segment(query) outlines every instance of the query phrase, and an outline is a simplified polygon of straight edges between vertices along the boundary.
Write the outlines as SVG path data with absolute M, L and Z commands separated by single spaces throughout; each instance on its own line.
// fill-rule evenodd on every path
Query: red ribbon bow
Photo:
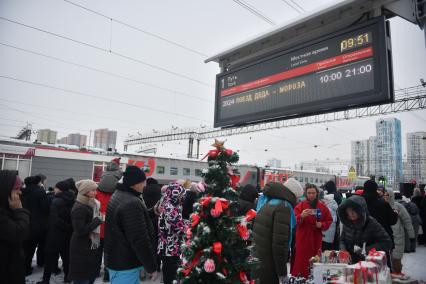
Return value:
M 200 220 L 200 216 L 199 215 L 194 213 L 194 214 L 191 215 L 192 222 L 191 226 L 192 224 L 192 228 L 193 227 L 197 226 Z
M 249 221 L 250 221 L 255 218 L 257 214 L 255 210 L 251 209 L 245 214 L 247 215 L 245 215 L 247 223 Z
M 237 224 L 236 226 L 241 238 L 244 240 L 247 240 L 249 237 L 249 233 L 247 227 L 247 226 L 241 224 Z
M 200 204 L 203 206 L 207 206 L 210 202 L 212 198 L 213 197 L 203 197 L 202 199 L 201 197 Z
M 199 264 L 199 259 L 200 259 L 202 255 L 202 251 L 200 250 L 198 251 L 197 251 L 193 259 L 192 260 L 190 265 L 185 269 L 181 272 L 186 276 L 188 276 L 190 272 L 191 272 L 193 267 L 194 267 Z

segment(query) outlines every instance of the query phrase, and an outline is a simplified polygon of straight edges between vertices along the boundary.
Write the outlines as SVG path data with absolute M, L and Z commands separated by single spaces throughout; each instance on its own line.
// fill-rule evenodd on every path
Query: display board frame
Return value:
M 383 16 L 369 20 L 369 21 L 343 29 L 324 37 L 314 39 L 285 50 L 280 50 L 269 53 L 246 64 L 216 75 L 215 111 L 214 122 L 214 127 L 231 127 L 270 121 L 293 118 L 344 110 L 357 107 L 376 105 L 384 103 L 394 102 L 392 62 L 389 25 Z M 230 94 L 225 94 L 225 96 L 237 96 L 246 92 L 254 94 L 257 90 L 261 97 L 261 90 L 274 85 L 264 86 L 240 91 L 233 94 L 230 86 L 226 86 L 227 88 L 223 90 L 224 78 L 234 78 L 248 70 L 253 74 L 253 70 L 262 65 L 267 66 L 269 62 L 273 62 L 288 55 L 289 56 L 297 51 L 306 49 L 334 39 L 339 39 L 358 31 L 363 31 L 371 27 L 375 35 L 372 42 L 363 49 L 367 53 L 370 45 L 373 54 L 369 57 L 374 64 L 374 72 L 372 73 L 374 82 L 374 88 L 360 92 L 341 95 L 314 101 L 314 100 L 294 105 L 285 105 L 277 108 L 262 110 L 258 112 L 244 113 L 233 116 L 232 111 L 228 111 L 228 117 L 224 117 L 222 110 L 222 106 L 224 101 L 221 94 L 227 90 Z M 332 68 L 327 68 L 307 75 L 313 74 L 322 73 L 344 66 L 343 64 L 336 67 L 331 65 Z M 251 79 L 253 83 L 261 82 L 263 77 L 261 73 L 258 78 Z M 278 74 L 272 74 L 267 78 L 278 78 L 281 73 L 285 77 L 285 71 Z M 251 82 L 243 82 L 234 86 L 238 87 L 251 84 Z M 350 48 L 346 53 L 337 54 L 332 58 L 337 58 L 343 54 L 351 54 Z M 354 53 L 361 49 L 354 49 Z M 354 65 L 359 61 L 354 61 Z

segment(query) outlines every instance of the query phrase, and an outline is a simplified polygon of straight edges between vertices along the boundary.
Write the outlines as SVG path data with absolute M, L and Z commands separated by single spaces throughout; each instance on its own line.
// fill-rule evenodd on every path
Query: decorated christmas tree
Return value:
M 206 189 L 204 195 L 194 206 L 194 212 L 191 216 L 191 224 L 186 233 L 186 242 L 183 246 L 183 265 L 178 271 L 179 284 L 192 283 L 254 283 L 247 280 L 249 273 L 250 265 L 248 261 L 250 254 L 249 246 L 250 228 L 248 224 L 256 215 L 255 211 L 251 210 L 244 216 L 238 216 L 238 207 L 237 199 L 239 194 L 235 187 L 239 177 L 234 174 L 232 165 L 239 161 L 238 154 L 224 147 L 224 143 L 215 139 L 214 148 L 207 153 L 209 170 L 203 173 Z

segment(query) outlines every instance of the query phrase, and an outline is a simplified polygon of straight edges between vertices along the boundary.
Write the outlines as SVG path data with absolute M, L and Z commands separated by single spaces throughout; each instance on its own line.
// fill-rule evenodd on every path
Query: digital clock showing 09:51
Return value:
M 371 32 L 367 32 L 356 36 L 345 39 L 340 42 L 340 51 L 343 52 L 357 48 L 367 45 L 371 44 L 372 42 L 372 36 Z

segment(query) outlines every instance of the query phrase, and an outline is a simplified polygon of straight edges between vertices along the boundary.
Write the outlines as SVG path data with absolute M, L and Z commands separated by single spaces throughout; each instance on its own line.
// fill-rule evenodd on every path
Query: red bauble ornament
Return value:
M 226 149 L 225 152 L 226 155 L 231 156 L 233 153 L 234 152 L 230 149 Z
M 200 216 L 199 215 L 194 213 L 194 214 L 191 215 L 192 223 L 192 227 L 193 227 L 197 226 L 200 220 Z
M 221 254 L 222 250 L 222 243 L 220 242 L 217 242 L 213 243 L 213 250 L 216 254 L 220 255 L 218 254 Z
M 222 268 L 222 272 L 224 276 L 227 276 L 228 272 L 229 271 L 225 268 Z
M 213 259 L 207 259 L 204 264 L 204 269 L 207 273 L 211 273 L 215 271 L 215 264 Z
M 215 150 L 209 150 L 208 155 L 210 158 L 216 158 L 218 156 L 219 152 L 216 148 Z

